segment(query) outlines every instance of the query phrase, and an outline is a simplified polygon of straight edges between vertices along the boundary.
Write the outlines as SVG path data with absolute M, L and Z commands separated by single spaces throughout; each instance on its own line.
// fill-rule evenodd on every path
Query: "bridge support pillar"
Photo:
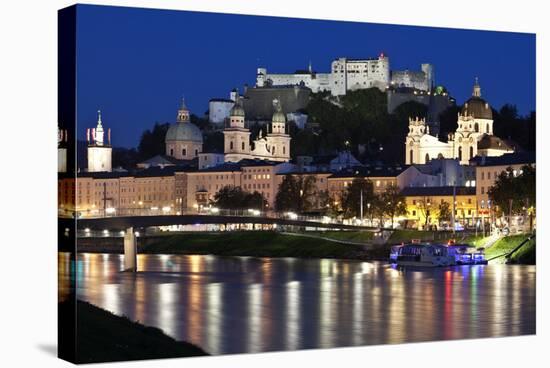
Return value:
M 134 231 L 132 227 L 126 229 L 124 237 L 124 271 L 129 272 L 137 272 L 137 246 L 136 237 Z

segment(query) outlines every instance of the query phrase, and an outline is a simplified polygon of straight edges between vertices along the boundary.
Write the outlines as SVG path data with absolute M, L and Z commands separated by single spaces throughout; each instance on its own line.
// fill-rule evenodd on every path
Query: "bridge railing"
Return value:
M 314 216 L 298 214 L 293 212 L 280 212 L 271 210 L 261 211 L 253 208 L 247 209 L 222 209 L 214 207 L 208 207 L 185 209 L 179 209 L 172 207 L 153 207 L 149 208 L 120 208 L 94 209 L 79 211 L 64 210 L 59 212 L 59 217 L 87 219 L 110 218 L 136 216 L 173 216 L 188 215 L 242 217 L 254 217 L 284 219 L 307 222 L 340 224 L 363 226 L 366 225 L 357 220 L 340 219 L 327 216 Z

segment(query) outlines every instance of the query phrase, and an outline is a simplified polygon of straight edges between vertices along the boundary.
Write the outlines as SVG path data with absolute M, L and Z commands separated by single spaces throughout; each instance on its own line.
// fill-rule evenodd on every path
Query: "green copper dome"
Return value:
M 230 116 L 244 117 L 245 116 L 245 112 L 240 102 L 236 102 L 232 108 L 230 112 Z
M 178 123 L 171 125 L 167 132 L 165 137 L 165 141 L 189 141 L 201 143 L 203 142 L 203 138 L 201 130 L 195 125 L 189 122 L 178 122 Z
M 272 117 L 272 122 L 275 123 L 286 123 L 286 119 L 285 115 L 282 110 L 281 104 L 278 101 L 275 105 L 275 111 Z

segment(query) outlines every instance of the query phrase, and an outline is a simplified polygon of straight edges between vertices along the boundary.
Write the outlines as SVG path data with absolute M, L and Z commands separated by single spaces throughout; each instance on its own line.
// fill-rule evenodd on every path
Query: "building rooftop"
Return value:
M 358 166 L 350 168 L 346 168 L 339 171 L 330 176 L 329 178 L 343 178 L 366 177 L 396 177 L 410 166 L 403 165 L 401 166 Z
M 484 134 L 477 144 L 478 149 L 488 149 L 511 150 L 517 150 L 518 148 L 517 144 L 511 140 L 505 140 L 493 135 Z
M 165 155 L 157 155 L 137 164 L 140 165 L 161 166 L 176 165 L 192 165 L 196 159 L 187 160 L 183 160 L 177 159 L 173 157 Z
M 196 172 L 225 172 L 240 171 L 244 167 L 270 166 L 275 166 L 283 163 L 281 162 L 271 161 L 267 160 L 253 159 L 244 159 L 238 162 L 225 162 L 219 165 L 206 168 L 201 170 L 197 170 Z
M 82 172 L 77 174 L 77 179 L 80 178 L 109 179 L 114 179 L 126 177 L 154 177 L 173 176 L 176 171 L 184 171 L 193 170 L 193 168 L 185 165 L 172 165 L 163 167 L 159 166 L 153 166 L 148 168 L 142 169 L 135 169 L 131 171 L 105 172 Z
M 230 100 L 232 99 L 218 98 L 213 98 L 208 101 L 210 102 L 222 102 L 233 103 L 236 101 Z
M 524 152 L 520 152 L 508 153 L 501 156 L 493 157 L 483 157 L 477 156 L 470 160 L 470 165 L 481 166 L 503 166 L 507 165 L 528 164 L 532 164 L 536 163 L 536 153 L 532 151 L 526 151 Z

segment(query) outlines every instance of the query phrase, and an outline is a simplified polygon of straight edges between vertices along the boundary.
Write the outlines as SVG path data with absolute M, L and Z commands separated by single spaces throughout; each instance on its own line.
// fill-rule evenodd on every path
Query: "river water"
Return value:
M 143 324 L 160 328 L 175 339 L 192 342 L 212 354 L 258 352 L 456 339 L 535 334 L 535 266 L 480 265 L 430 269 L 400 270 L 384 263 L 371 263 L 346 260 L 199 256 L 195 255 L 138 255 L 138 273 L 121 273 L 124 257 L 114 254 L 79 254 L 76 267 L 77 296 L 118 315 L 124 315 Z M 60 254 L 60 266 L 68 265 L 68 254 Z M 61 277 L 61 290 L 68 282 Z

